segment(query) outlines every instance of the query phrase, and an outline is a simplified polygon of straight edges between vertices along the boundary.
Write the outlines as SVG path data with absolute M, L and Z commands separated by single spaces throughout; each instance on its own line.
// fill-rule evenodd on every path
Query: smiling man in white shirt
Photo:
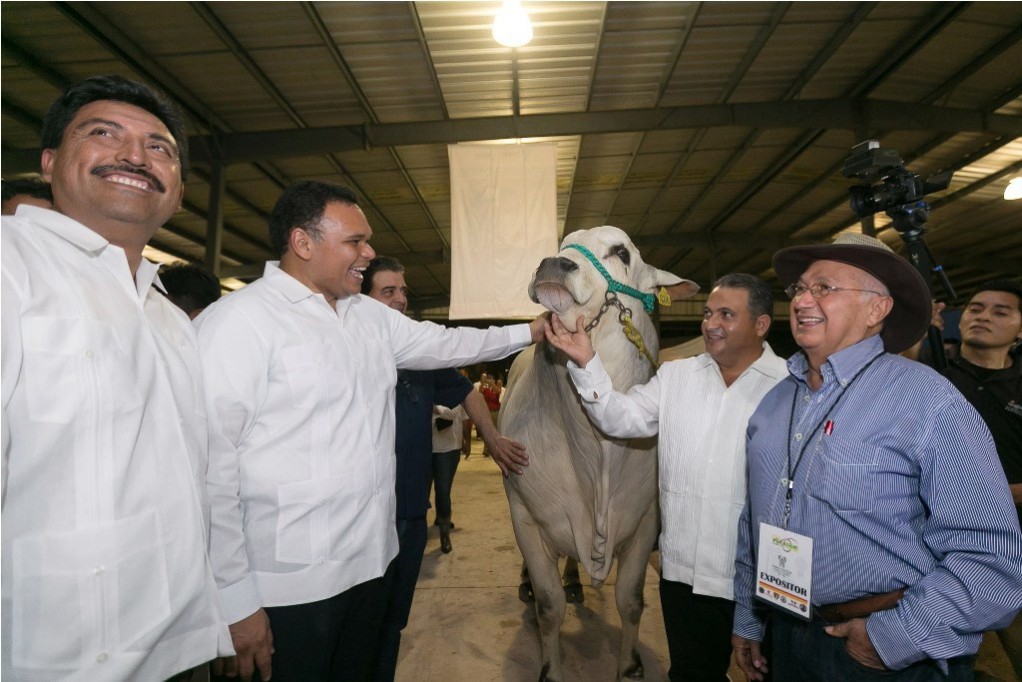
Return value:
M 451 329 L 411 319 L 360 292 L 365 270 L 375 253 L 368 243 L 373 232 L 350 189 L 308 180 L 287 188 L 270 215 L 270 240 L 281 261 L 267 263 L 263 278 L 210 306 L 196 321 L 207 380 L 211 453 L 209 485 L 213 508 L 211 554 L 238 656 L 223 662 L 226 672 L 280 681 L 361 680 L 369 676 L 388 593 L 389 568 L 398 550 L 395 515 L 395 389 L 398 368 L 429 369 L 470 364 L 506 356 L 542 337 L 547 325 L 541 317 L 531 324 L 489 329 Z
M 554 317 L 550 342 L 570 356 L 569 370 L 586 410 L 595 425 L 610 437 L 633 438 L 658 435 L 659 479 L 662 530 L 659 541 L 662 567 L 660 594 L 671 661 L 670 680 L 726 680 L 730 660 L 733 611 L 733 580 L 737 525 L 745 497 L 745 435 L 748 419 L 764 395 L 787 374 L 785 362 L 776 356 L 764 340 L 771 325 L 772 299 L 766 283 L 750 274 L 731 274 L 718 279 L 705 304 L 702 333 L 707 352 L 698 357 L 666 362 L 649 382 L 621 394 L 612 389 L 611 382 L 581 323 L 572 334 Z
M 180 208 L 188 156 L 184 128 L 175 107 L 143 85 L 107 75 L 70 86 L 45 115 L 42 136 L 42 175 L 53 187 L 54 211 L 26 205 L 2 223 L 2 385 L 3 447 L 2 512 L 3 678 L 14 680 L 166 680 L 232 650 L 206 552 L 209 509 L 206 496 L 207 432 L 196 338 L 186 316 L 161 294 L 156 265 L 142 259 L 142 249 L 155 232 Z

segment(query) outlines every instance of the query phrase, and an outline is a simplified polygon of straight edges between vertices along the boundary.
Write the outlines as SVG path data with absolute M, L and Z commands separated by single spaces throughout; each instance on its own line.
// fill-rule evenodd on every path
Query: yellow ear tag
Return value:
M 666 288 L 661 287 L 657 295 L 657 299 L 661 306 L 668 307 L 672 306 L 672 300 Z

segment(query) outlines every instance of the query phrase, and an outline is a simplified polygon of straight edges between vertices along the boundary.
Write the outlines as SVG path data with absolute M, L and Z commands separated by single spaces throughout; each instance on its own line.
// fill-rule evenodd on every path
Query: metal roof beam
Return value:
M 986 132 L 1022 137 L 1022 116 L 989 114 L 978 111 L 877 100 L 836 99 L 761 103 L 725 104 L 638 110 L 457 119 L 436 121 L 344 126 L 243 133 L 222 133 L 214 140 L 206 135 L 191 138 L 193 159 L 197 163 L 219 160 L 226 163 L 241 163 L 273 158 L 313 156 L 350 150 L 504 139 L 718 127 L 849 129 L 870 128 L 943 132 Z

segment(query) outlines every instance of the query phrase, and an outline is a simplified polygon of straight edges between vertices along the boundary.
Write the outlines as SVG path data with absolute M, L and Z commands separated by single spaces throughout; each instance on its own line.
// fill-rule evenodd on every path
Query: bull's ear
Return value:
M 700 288 L 698 284 L 690 280 L 681 279 L 677 284 L 665 287 L 672 300 L 678 300 L 688 298 L 696 294 Z
M 667 292 L 672 300 L 678 300 L 690 297 L 699 292 L 699 285 L 692 281 L 681 278 L 674 274 L 666 271 L 657 269 L 650 266 L 650 273 L 653 284 L 650 290 L 655 293 L 659 291 L 661 287 L 665 288 Z

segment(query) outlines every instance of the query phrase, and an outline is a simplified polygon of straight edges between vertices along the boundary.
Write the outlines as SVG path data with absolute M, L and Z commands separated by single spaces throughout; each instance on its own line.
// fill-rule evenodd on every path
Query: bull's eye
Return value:
M 630 264 L 630 253 L 626 247 L 622 245 L 618 245 L 613 247 L 611 251 L 612 254 L 620 259 L 626 266 Z

